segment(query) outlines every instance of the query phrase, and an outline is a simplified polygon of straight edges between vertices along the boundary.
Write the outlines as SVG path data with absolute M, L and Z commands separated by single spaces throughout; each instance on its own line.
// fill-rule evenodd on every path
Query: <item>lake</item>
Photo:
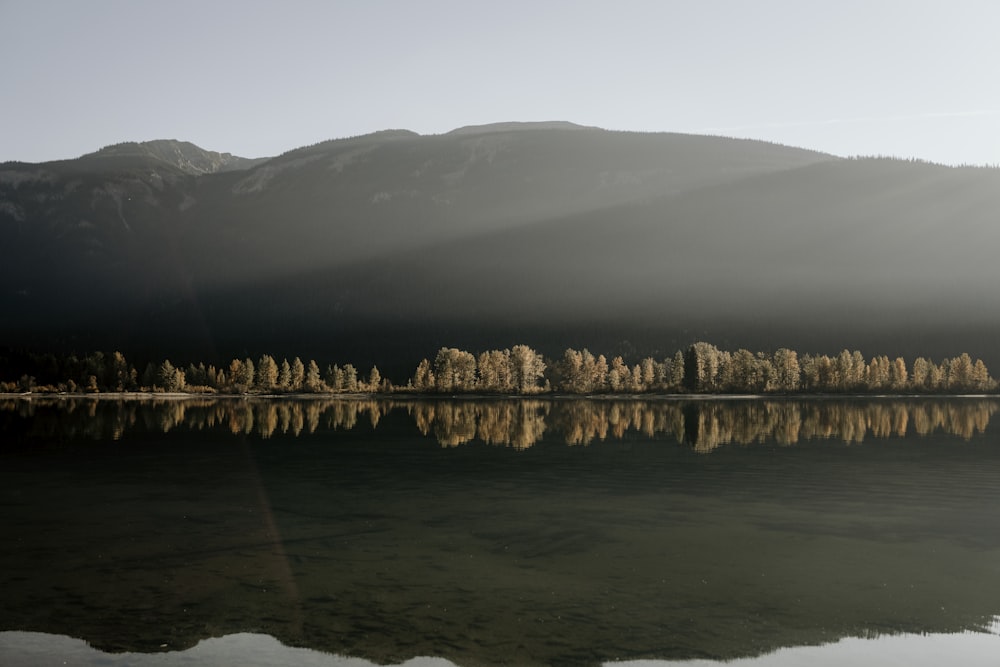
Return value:
M 212 398 L 0 398 L 0 519 L 5 546 L 0 553 L 0 665 L 370 665 L 668 665 L 878 665 L 994 665 L 1000 648 L 1000 439 L 993 418 L 1000 407 L 996 398 L 776 399 L 456 399 L 420 400 Z

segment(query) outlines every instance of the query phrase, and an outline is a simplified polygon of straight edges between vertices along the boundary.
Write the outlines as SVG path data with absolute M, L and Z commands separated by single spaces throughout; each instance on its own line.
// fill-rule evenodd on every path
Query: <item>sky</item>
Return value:
M 321 141 L 397 127 L 434 135 L 462 126 L 504 121 L 562 120 L 616 130 L 696 133 L 760 139 L 842 155 L 884 155 L 951 164 L 1000 164 L 999 3 L 994 0 L 621 0 L 612 1 L 338 0 L 0 0 L 0 63 L 0 160 L 35 162 L 76 157 L 116 142 L 183 139 L 207 149 L 249 157 L 269 156 Z

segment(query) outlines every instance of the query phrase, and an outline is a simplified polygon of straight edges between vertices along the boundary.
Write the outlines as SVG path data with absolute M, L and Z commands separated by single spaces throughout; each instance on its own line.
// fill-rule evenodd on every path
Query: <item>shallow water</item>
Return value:
M 245 649 L 268 664 L 350 664 L 357 658 L 384 664 L 430 655 L 458 665 L 581 665 L 630 660 L 718 660 L 764 656 L 755 664 L 791 664 L 784 649 L 827 653 L 789 658 L 821 664 L 877 664 L 941 664 L 939 647 L 964 665 L 997 651 L 995 618 L 1000 612 L 1000 442 L 991 421 L 999 403 L 985 399 L 661 401 L 304 401 L 222 399 L 189 401 L 11 401 L 0 403 L 0 524 L 7 539 L 0 557 L 0 663 L 45 664 L 67 657 L 81 664 L 179 664 L 213 637 L 212 655 Z M 46 633 L 50 652 L 29 663 L 34 633 Z M 226 659 L 196 654 L 196 664 L 223 664 Z M 91 644 L 86 655 L 69 637 Z

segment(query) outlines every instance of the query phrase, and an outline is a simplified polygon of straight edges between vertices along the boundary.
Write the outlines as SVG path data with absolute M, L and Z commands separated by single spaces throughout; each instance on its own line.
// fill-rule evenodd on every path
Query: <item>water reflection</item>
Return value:
M 0 632 L 0 664 L 12 666 L 46 665 L 50 664 L 103 667 L 189 667 L 193 665 L 238 665 L 242 667 L 275 667 L 279 665 L 293 665 L 297 667 L 376 667 L 376 663 L 361 659 L 325 653 L 310 649 L 285 646 L 271 636 L 252 633 L 241 633 L 206 639 L 189 649 L 177 651 L 167 649 L 164 653 L 148 654 L 129 652 L 115 654 L 99 650 L 78 639 L 65 636 L 33 632 Z M 455 667 L 455 663 L 439 658 L 418 657 L 404 662 L 405 667 Z
M 749 445 L 766 441 L 789 446 L 805 440 L 830 439 L 857 445 L 868 438 L 945 433 L 967 439 L 985 431 L 1000 402 L 995 399 L 769 400 L 483 400 L 205 399 L 68 399 L 34 398 L 0 400 L 0 414 L 25 419 L 29 435 L 47 437 L 109 437 L 117 439 L 130 429 L 157 430 L 166 433 L 179 429 L 201 431 L 224 429 L 235 435 L 253 435 L 264 439 L 279 435 L 298 436 L 324 430 L 376 429 L 383 418 L 396 411 L 408 415 L 421 435 L 433 436 L 441 446 L 452 447 L 476 441 L 523 450 L 539 442 L 547 433 L 569 445 L 585 445 L 610 439 L 621 440 L 631 435 L 669 439 L 689 445 L 697 452 L 708 452 L 727 444 Z
M 849 638 L 825 645 L 783 648 L 761 656 L 737 659 L 725 662 L 704 660 L 678 661 L 644 660 L 606 663 L 606 667 L 799 667 L 805 665 L 812 667 L 883 667 L 887 665 L 961 665 L 965 667 L 995 667 L 1000 650 L 1000 639 L 995 628 L 988 633 L 920 634 L 887 635 L 867 638 Z
M 0 533 L 6 538 L 0 554 L 0 630 L 83 638 L 93 649 L 79 660 L 51 649 L 38 664 L 69 663 L 163 665 L 211 647 L 239 648 L 210 638 L 270 636 L 276 664 L 320 659 L 395 664 L 430 654 L 460 665 L 596 665 L 623 660 L 760 659 L 747 665 L 779 665 L 782 647 L 832 645 L 822 656 L 799 654 L 792 664 L 861 663 L 843 655 L 845 637 L 950 633 L 961 640 L 951 661 L 912 641 L 924 657 L 905 664 L 974 663 L 977 632 L 994 632 L 1000 585 L 1000 448 L 989 425 L 997 400 L 740 400 L 736 401 L 498 400 L 486 401 L 230 400 L 8 400 L 0 410 Z M 820 437 L 854 443 L 879 436 L 878 446 L 778 446 Z M 20 664 L 10 651 L 21 635 L 0 634 L 0 664 Z M 242 664 L 238 652 L 227 658 L 197 660 L 201 664 Z M 892 644 L 894 657 L 909 649 Z
M 244 633 L 203 640 L 191 649 L 157 654 L 122 653 L 113 655 L 91 647 L 82 641 L 63 636 L 25 632 L 0 632 L 0 664 L 15 665 L 70 664 L 79 666 L 122 667 L 182 667 L 192 665 L 240 665 L 244 667 L 272 667 L 276 665 L 294 665 L 298 667 L 376 667 L 376 663 L 303 648 L 288 647 L 268 635 Z M 788 667 L 803 665 L 824 666 L 881 667 L 888 664 L 959 664 L 965 667 L 995 667 L 1000 649 L 1000 636 L 993 632 L 976 634 L 970 633 L 913 635 L 908 634 L 866 639 L 852 638 L 820 646 L 785 648 L 762 656 L 722 662 L 705 660 L 679 661 L 646 660 L 604 663 L 609 667 Z M 455 663 L 441 658 L 418 657 L 406 661 L 401 667 L 455 667 Z

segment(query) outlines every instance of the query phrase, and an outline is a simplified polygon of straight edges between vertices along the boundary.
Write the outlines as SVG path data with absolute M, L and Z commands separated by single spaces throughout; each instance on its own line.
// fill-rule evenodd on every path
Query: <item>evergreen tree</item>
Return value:
M 972 375 L 974 365 L 970 357 L 967 353 L 963 354 L 950 360 L 948 367 L 947 381 L 947 388 L 952 391 L 967 391 L 973 388 Z
M 283 359 L 279 368 L 277 383 L 277 388 L 282 391 L 290 391 L 292 384 L 292 377 L 291 368 L 287 360 L 288 359 Z
M 600 354 L 595 358 L 589 352 L 584 355 L 584 368 L 589 386 L 588 392 L 597 392 L 604 391 L 608 386 L 609 365 L 604 355 Z
M 639 367 L 640 371 L 637 384 L 636 391 L 643 391 L 652 389 L 657 381 L 657 364 L 651 357 L 647 357 L 640 362 Z
M 359 390 L 358 381 L 358 374 L 356 368 L 351 364 L 346 364 L 343 370 L 344 374 L 344 381 L 343 388 L 345 392 L 354 393 Z
M 380 391 L 382 383 L 382 378 L 378 368 L 373 366 L 369 374 L 368 383 L 367 382 L 368 391 L 372 392 L 376 392 Z
M 166 360 L 159 366 L 158 377 L 155 385 L 167 392 L 174 392 L 183 391 L 186 385 L 185 378 L 183 371 L 175 367 L 169 360 Z
M 300 358 L 297 355 L 293 360 L 291 366 L 291 374 L 289 388 L 290 391 L 297 392 L 302 391 L 305 377 L 305 367 Z
M 254 374 L 254 367 L 250 358 L 243 361 L 234 358 L 230 363 L 228 376 L 230 388 L 237 393 L 242 393 L 246 392 L 253 386 Z
M 323 381 L 326 385 L 327 391 L 338 391 L 337 386 L 337 370 L 338 368 L 336 364 L 331 364 L 326 367 L 326 371 L 323 372 Z
M 674 392 L 684 390 L 685 370 L 685 357 L 683 351 L 677 350 L 671 361 L 669 381 L 669 389 Z
M 257 363 L 256 372 L 256 386 L 262 391 L 267 392 L 271 392 L 277 387 L 279 370 L 275 359 L 269 355 L 266 354 L 261 356 Z
M 645 387 L 642 377 L 642 370 L 639 364 L 633 366 L 629 375 L 627 386 L 627 390 L 631 392 L 636 393 L 644 391 Z
M 977 359 L 973 366 L 971 379 L 972 381 L 972 388 L 976 391 L 987 391 L 996 387 L 989 374 L 988 370 L 984 363 L 981 359 Z
M 607 383 L 610 391 L 616 393 L 621 392 L 625 387 L 627 381 L 630 376 L 630 371 L 625 365 L 622 356 L 617 356 L 612 359 L 607 375 Z
M 412 384 L 415 390 L 423 392 L 431 391 L 435 388 L 436 380 L 429 360 L 425 358 L 418 365 L 413 377 Z
M 323 389 L 323 384 L 321 378 L 320 371 L 316 361 L 311 359 L 308 364 L 306 370 L 304 383 L 306 390 L 312 393 L 320 393 Z
M 933 391 L 939 391 L 946 388 L 946 382 L 948 375 L 948 360 L 943 360 L 941 364 L 935 365 L 933 363 L 930 370 L 928 388 Z
M 200 387 L 209 386 L 207 369 L 201 361 L 198 365 L 191 363 L 185 371 L 186 384 L 189 386 L 196 386 Z
M 864 387 L 870 391 L 877 391 L 882 390 L 889 386 L 890 382 L 890 367 L 891 365 L 887 356 L 884 355 L 872 358 L 866 369 Z
M 243 363 L 243 383 L 246 387 L 245 391 L 254 386 L 254 384 L 256 377 L 256 373 L 255 366 L 252 360 L 248 356 Z
M 908 373 L 905 361 L 902 357 L 897 357 L 891 364 L 889 370 L 889 388 L 897 392 L 902 391 L 907 387 L 908 379 Z
M 115 391 L 131 391 L 135 389 L 137 384 L 136 379 L 136 371 L 127 361 L 121 352 L 115 351 L 112 356 L 111 363 L 111 380 L 108 387 Z

